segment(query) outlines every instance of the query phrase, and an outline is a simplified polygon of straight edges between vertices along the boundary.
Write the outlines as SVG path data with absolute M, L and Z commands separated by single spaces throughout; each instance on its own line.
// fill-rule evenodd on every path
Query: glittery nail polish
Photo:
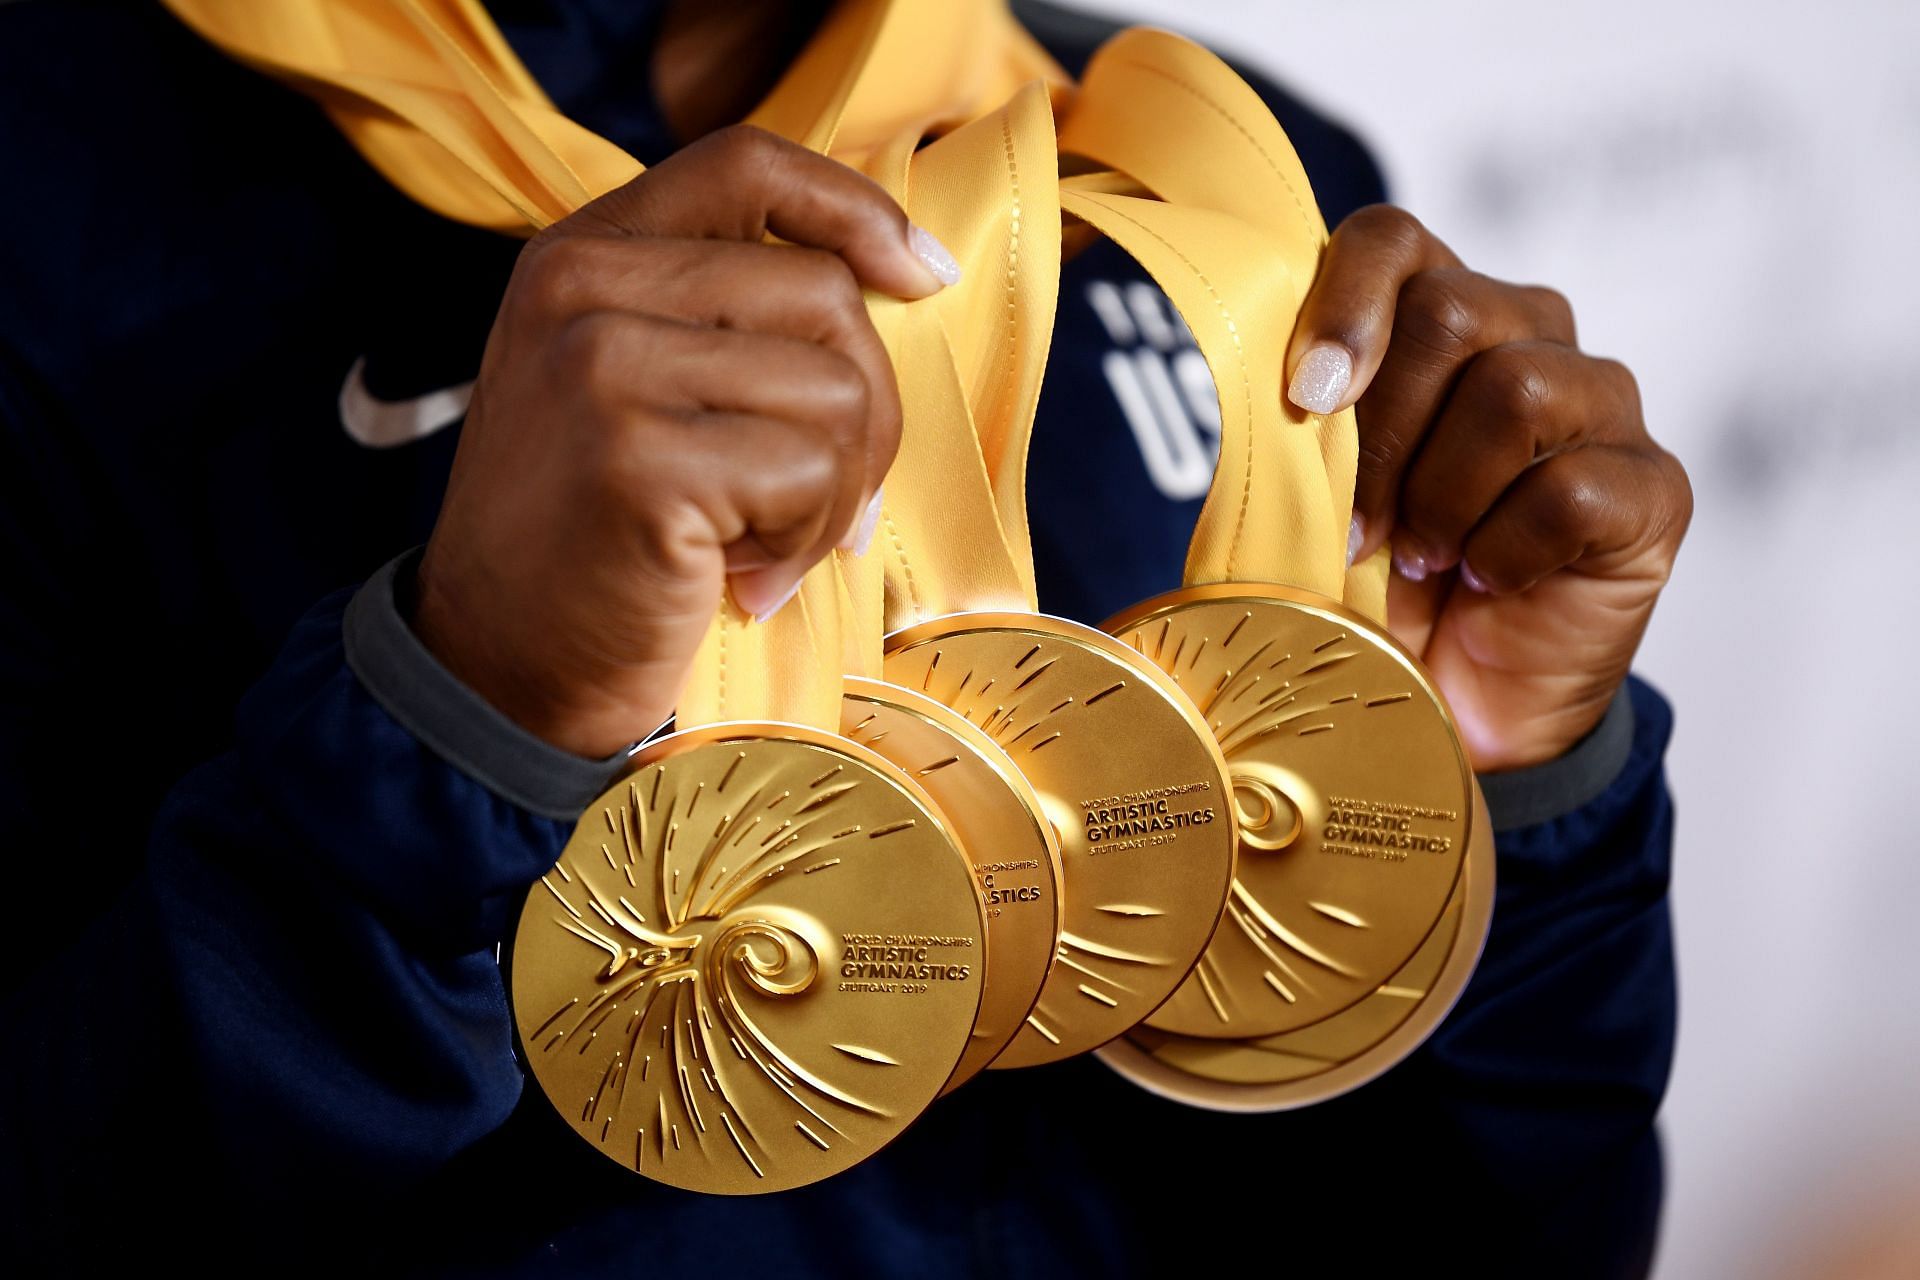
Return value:
M 1353 369 L 1351 357 L 1343 347 L 1335 344 L 1321 343 L 1310 348 L 1301 361 L 1289 386 L 1288 397 L 1296 405 L 1309 412 L 1329 415 L 1338 409 L 1352 381 Z
M 933 277 L 943 286 L 950 286 L 957 283 L 961 276 L 961 268 L 956 258 L 940 241 L 924 228 L 915 224 L 910 226 L 908 237 L 909 246 L 914 255 Z

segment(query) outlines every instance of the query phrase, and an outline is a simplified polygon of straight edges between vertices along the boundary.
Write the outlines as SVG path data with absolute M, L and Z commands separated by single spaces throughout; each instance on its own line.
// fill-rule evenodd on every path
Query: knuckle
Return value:
M 876 444 L 885 461 L 890 463 L 900 445 L 904 425 L 902 404 L 896 390 L 890 385 L 876 390 L 869 388 L 868 414 L 873 434 L 869 447 Z
M 1530 286 L 1528 293 L 1550 332 L 1569 342 L 1574 340 L 1576 326 L 1574 313 L 1570 300 L 1558 290 L 1544 286 Z
M 582 390 L 591 401 L 604 404 L 616 398 L 631 380 L 627 375 L 628 356 L 638 335 L 634 324 L 612 314 L 597 312 L 577 317 L 565 326 L 554 341 L 553 358 L 556 366 L 570 383 Z
M 831 495 L 841 466 L 840 452 L 832 440 L 820 433 L 788 425 L 765 441 L 766 453 L 743 469 L 743 475 L 762 505 L 778 505 L 781 498 L 795 499 L 796 510 L 805 511 L 823 505 Z
M 1695 495 L 1689 471 L 1672 453 L 1664 453 L 1666 464 L 1673 477 L 1675 489 L 1675 503 L 1682 529 L 1690 522 L 1695 509 Z
M 852 360 L 836 352 L 828 352 L 811 378 L 815 395 L 822 410 L 834 421 L 844 423 L 864 422 L 869 408 L 870 393 L 865 376 Z
M 1610 500 L 1603 487 L 1590 477 L 1569 467 L 1550 469 L 1542 478 L 1542 488 L 1533 512 L 1535 527 L 1547 539 L 1560 543 L 1582 541 Z
M 866 315 L 862 288 L 849 263 L 838 254 L 822 249 L 805 248 L 792 250 L 793 269 L 805 276 L 803 284 L 806 291 L 822 308 L 847 317 L 856 312 L 862 317 Z
M 701 544 L 713 522 L 697 491 L 686 494 L 678 500 L 667 500 L 667 495 L 655 492 L 647 500 L 637 500 L 635 494 L 650 492 L 646 487 L 628 484 L 610 497 L 634 505 L 631 520 L 623 525 L 638 542 L 641 563 L 662 565 L 676 563 L 684 548 Z
M 777 201 L 783 188 L 795 179 L 788 159 L 796 146 L 762 129 L 748 125 L 732 125 L 710 134 L 680 154 L 695 157 L 687 172 L 688 180 L 708 197 L 726 196 L 724 215 L 717 213 L 727 225 L 730 238 L 757 242 L 765 229 L 765 208 Z
M 1695 509 L 1695 497 L 1690 475 L 1682 462 L 1669 451 L 1659 450 L 1659 466 L 1666 479 L 1669 492 L 1668 504 L 1669 516 L 1666 540 L 1675 551 L 1690 526 Z
M 585 238 L 577 236 L 557 236 L 550 239 L 532 242 L 522 253 L 515 272 L 514 293 L 538 314 L 551 316 L 564 313 L 580 294 L 582 286 L 589 277 L 594 249 Z
M 748 124 L 734 124 L 714 131 L 699 143 L 722 169 L 750 172 L 763 171 L 778 163 L 783 145 L 782 140 L 767 130 Z
M 1363 207 L 1350 215 L 1339 228 L 1367 239 L 1377 239 L 1403 249 L 1414 249 L 1429 234 L 1422 223 L 1402 207 L 1381 203 Z
M 1440 268 L 1421 272 L 1410 278 L 1402 288 L 1396 325 L 1406 339 L 1437 354 L 1456 358 L 1469 347 L 1481 322 L 1468 293 L 1466 273 L 1452 269 Z
M 1522 346 L 1508 345 L 1488 351 L 1475 361 L 1479 393 L 1487 410 L 1498 426 L 1529 428 L 1546 416 L 1554 398 L 1554 384 L 1536 356 Z
M 1613 388 L 1624 411 L 1631 416 L 1633 426 L 1644 431 L 1642 395 L 1637 377 L 1629 367 L 1617 359 L 1594 356 L 1594 361 L 1604 382 Z
M 576 318 L 565 326 L 555 338 L 552 349 L 554 361 L 575 382 L 591 388 L 599 371 L 604 365 L 610 340 L 610 319 L 603 314 L 593 313 Z

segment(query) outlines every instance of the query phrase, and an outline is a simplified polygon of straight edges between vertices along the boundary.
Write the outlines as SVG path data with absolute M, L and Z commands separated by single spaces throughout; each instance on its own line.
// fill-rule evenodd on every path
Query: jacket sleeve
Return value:
M 1668 896 L 1674 817 L 1662 762 L 1673 724 L 1669 706 L 1650 685 L 1632 678 L 1599 728 L 1563 760 L 1517 776 L 1483 778 L 1496 829 L 1498 856 L 1495 916 L 1482 959 L 1460 1003 L 1413 1064 L 1414 1081 L 1442 1105 L 1456 1155 L 1493 1203 L 1504 1205 L 1500 1250 L 1518 1270 L 1567 1276 L 1643 1274 L 1650 1265 L 1662 1194 L 1661 1158 L 1654 1122 L 1669 1076 L 1675 1044 L 1676 986 Z
M 100 1206 L 121 1204 L 200 1242 L 367 1210 L 503 1124 L 522 1090 L 496 949 L 528 885 L 554 862 L 577 813 L 617 770 L 620 760 L 587 761 L 553 750 L 500 717 L 432 661 L 407 629 L 394 590 L 412 579 L 406 559 L 385 569 L 354 597 L 335 596 L 309 612 L 239 708 L 233 748 L 182 779 L 166 797 L 150 832 L 126 832 L 147 845 L 144 874 L 11 998 L 6 1016 L 4 1202 L 31 1254 L 66 1249 L 97 1231 Z

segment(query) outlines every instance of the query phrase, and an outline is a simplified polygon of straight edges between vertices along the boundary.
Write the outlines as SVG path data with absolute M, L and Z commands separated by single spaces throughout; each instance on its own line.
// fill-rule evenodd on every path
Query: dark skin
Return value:
M 1392 630 L 1424 660 L 1455 712 L 1477 770 L 1521 768 L 1557 757 L 1594 727 L 1624 680 L 1690 521 L 1693 495 L 1684 468 L 1648 433 L 1634 376 L 1623 364 L 1578 349 L 1571 305 L 1554 290 L 1505 282 L 1471 271 L 1411 215 L 1389 205 L 1356 211 L 1336 230 L 1296 327 L 1289 369 L 1316 346 L 1332 347 L 1352 359 L 1353 381 L 1335 403 L 1355 406 L 1361 442 L 1355 501 L 1359 556 L 1392 540 L 1395 569 L 1388 598 Z
M 710 135 L 533 238 L 518 260 L 486 349 L 445 498 L 421 567 L 415 628 L 450 670 L 528 730 L 577 754 L 605 757 L 643 734 L 669 714 L 724 590 L 751 613 L 775 609 L 809 567 L 837 546 L 848 546 L 897 449 L 902 414 L 891 367 L 865 308 L 862 287 L 909 299 L 941 287 L 909 249 L 905 213 L 865 176 L 763 131 L 736 126 Z
M 852 547 L 898 444 L 901 411 L 891 368 L 866 312 L 862 289 L 912 299 L 941 287 L 913 251 L 904 213 L 878 186 L 849 169 L 757 130 L 716 126 L 745 113 L 778 76 L 777 37 L 742 46 L 739 10 L 681 4 L 666 22 L 655 80 L 670 121 L 700 141 L 534 238 L 520 257 L 490 338 L 445 500 L 422 566 L 416 629 L 447 667 L 523 727 L 562 748 L 596 758 L 621 749 L 669 715 L 723 591 L 752 614 L 778 608 L 810 565 L 837 547 Z M 1649 437 L 1631 373 L 1577 349 L 1570 305 L 1557 293 L 1474 274 L 1406 212 L 1377 205 L 1337 227 L 1284 359 L 1290 376 L 1317 347 L 1317 368 L 1345 359 L 1349 378 L 1294 391 L 1318 412 L 1356 403 L 1361 450 L 1355 505 L 1362 555 L 1393 539 L 1392 627 L 1427 664 L 1457 713 L 1476 769 L 1513 769 L 1557 757 L 1595 725 L 1629 668 L 1692 513 L 1685 470 Z

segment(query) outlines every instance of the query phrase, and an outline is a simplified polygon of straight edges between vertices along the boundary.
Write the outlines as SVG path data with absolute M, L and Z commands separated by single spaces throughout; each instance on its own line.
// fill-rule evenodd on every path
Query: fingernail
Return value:
M 1310 348 L 1299 364 L 1288 390 L 1289 399 L 1303 410 L 1319 414 L 1330 414 L 1338 409 L 1352 381 L 1353 370 L 1351 356 L 1339 344 L 1321 343 Z
M 916 224 L 909 224 L 908 245 L 913 254 L 934 278 L 943 286 L 955 285 L 961 277 L 961 268 L 956 258 L 937 238 L 924 228 Z
M 1352 567 L 1365 540 L 1365 531 L 1362 517 L 1356 513 L 1352 518 L 1347 542 L 1346 559 L 1347 567 Z
M 857 525 L 850 553 L 857 557 L 865 555 L 869 550 L 876 531 L 882 508 L 883 490 L 877 488 Z
M 1416 552 L 1396 550 L 1393 555 L 1393 562 L 1395 569 L 1401 577 L 1411 582 L 1422 582 L 1428 575 L 1428 566 L 1424 557 Z
M 752 614 L 755 623 L 766 623 L 797 595 L 801 584 L 801 580 L 796 580 L 780 597 L 769 606 Z
M 796 581 L 773 605 L 765 610 L 754 615 L 755 621 L 760 624 L 768 621 L 796 596 L 800 588 L 800 582 Z
M 1486 594 L 1490 592 L 1486 583 L 1472 568 L 1466 561 L 1462 560 L 1459 565 L 1458 572 L 1461 582 L 1471 590 L 1477 593 Z

